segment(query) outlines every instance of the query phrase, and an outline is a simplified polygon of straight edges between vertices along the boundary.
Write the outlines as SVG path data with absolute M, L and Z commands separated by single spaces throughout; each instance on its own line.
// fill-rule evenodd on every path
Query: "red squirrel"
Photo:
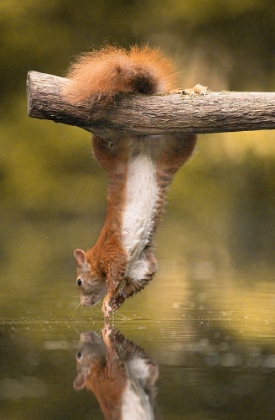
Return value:
M 76 283 L 80 293 L 81 303 L 85 305 L 93 305 L 104 297 L 102 309 L 106 318 L 128 298 L 145 287 L 157 271 L 157 263 L 154 254 L 153 236 L 164 212 L 165 194 L 176 172 L 192 154 L 196 141 L 196 134 L 180 133 L 164 135 L 123 136 L 119 138 L 93 138 L 93 149 L 95 158 L 108 175 L 107 209 L 105 223 L 98 239 L 94 246 L 86 251 L 77 248 L 73 253 L 78 266 Z M 175 79 L 176 72 L 172 63 L 161 55 L 158 49 L 133 46 L 130 50 L 114 47 L 108 47 L 85 54 L 78 61 L 72 65 L 67 76 L 71 81 L 64 92 L 65 98 L 74 105 L 94 101 L 101 101 L 103 111 L 106 104 L 115 103 L 116 96 L 120 94 L 165 94 L 176 90 Z M 188 94 L 204 94 L 206 88 L 197 84 L 193 89 L 186 90 Z
M 91 332 L 81 333 L 79 345 L 76 355 L 77 371 L 73 386 L 77 391 L 85 388 L 93 393 L 96 397 L 106 420 L 130 419 L 133 420 L 152 420 L 158 418 L 158 411 L 155 403 L 156 391 L 155 383 L 158 377 L 158 368 L 140 347 L 129 341 L 117 330 L 104 326 L 102 333 L 102 339 L 94 333 Z

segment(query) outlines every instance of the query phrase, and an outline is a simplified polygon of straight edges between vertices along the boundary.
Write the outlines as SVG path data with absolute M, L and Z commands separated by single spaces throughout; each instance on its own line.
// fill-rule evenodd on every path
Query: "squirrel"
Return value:
M 102 309 L 105 318 L 109 317 L 110 313 L 115 310 L 128 298 L 145 287 L 157 271 L 157 264 L 154 252 L 153 236 L 164 212 L 165 195 L 175 173 L 191 156 L 196 143 L 196 134 L 180 133 L 164 135 L 141 135 L 107 138 L 93 137 L 93 150 L 95 158 L 108 175 L 108 185 L 106 219 L 99 237 L 94 246 L 86 251 L 77 248 L 73 253 L 77 264 L 77 276 L 76 283 L 79 290 L 82 305 L 93 305 L 104 297 Z M 93 51 L 81 56 L 70 68 L 67 77 L 72 82 L 67 84 L 63 95 L 69 102 L 76 105 L 87 102 L 101 101 L 103 112 L 106 104 L 114 104 L 118 94 L 165 94 L 176 91 L 175 79 L 176 75 L 175 68 L 170 60 L 162 56 L 158 49 L 134 46 L 127 50 L 122 48 L 107 46 L 100 50 Z M 187 94 L 205 94 L 207 88 L 197 84 L 193 89 L 184 90 Z
M 140 347 L 128 340 L 117 330 L 106 325 L 102 331 L 102 339 L 96 334 L 92 332 L 85 332 L 81 334 L 76 357 L 77 373 L 73 385 L 75 390 L 80 390 L 85 388 L 96 396 L 105 419 L 107 420 L 116 419 L 126 419 L 137 420 L 144 419 L 152 420 L 158 418 L 158 409 L 155 402 L 157 390 L 155 384 L 158 378 L 158 368 Z

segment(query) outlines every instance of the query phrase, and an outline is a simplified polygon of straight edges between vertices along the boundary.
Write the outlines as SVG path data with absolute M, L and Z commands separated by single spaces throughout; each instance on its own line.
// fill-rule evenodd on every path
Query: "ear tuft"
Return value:
M 86 254 L 83 250 L 79 249 L 76 249 L 74 252 L 74 256 L 76 261 L 79 266 L 80 264 L 80 266 L 88 263 L 87 259 Z
M 73 383 L 73 386 L 75 390 L 80 390 L 84 388 L 85 386 L 86 378 L 85 380 L 85 375 L 82 374 L 84 373 L 78 372 L 76 377 Z

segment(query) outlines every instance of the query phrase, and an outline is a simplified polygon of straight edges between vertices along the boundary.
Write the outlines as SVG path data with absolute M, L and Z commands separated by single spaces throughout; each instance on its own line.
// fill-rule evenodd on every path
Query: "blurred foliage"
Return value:
M 75 370 L 73 349 L 52 352 L 46 349 L 45 343 L 72 343 L 77 335 L 71 327 L 101 330 L 102 321 L 101 307 L 76 309 L 79 299 L 74 285 L 75 265 L 72 252 L 75 247 L 90 247 L 97 238 L 105 216 L 106 177 L 92 157 L 89 134 L 79 129 L 28 118 L 25 91 L 26 76 L 29 69 L 63 76 L 69 64 L 79 53 L 108 42 L 126 46 L 135 43 L 159 46 L 164 53 L 173 58 L 180 70 L 179 86 L 189 87 L 199 82 L 214 90 L 275 91 L 275 0 L 115 0 L 47 0 L 0 0 L 0 76 L 1 80 L 0 149 L 0 246 L 1 278 L 0 311 L 1 321 L 0 371 L 3 376 L 27 389 L 26 378 L 40 378 L 48 393 L 36 401 L 27 393 L 25 399 L 13 394 L 10 400 L 1 400 L 1 418 L 21 419 L 25 412 L 28 418 L 37 419 L 85 417 L 101 418 L 96 401 L 90 402 L 89 394 L 81 394 L 75 399 L 72 387 Z M 246 392 L 235 417 L 231 402 L 225 409 L 223 417 L 219 406 L 215 414 L 207 398 L 198 406 L 200 390 L 209 389 L 208 382 L 200 387 L 192 376 L 202 372 L 196 363 L 188 365 L 189 358 L 203 358 L 228 339 L 228 351 L 243 356 L 245 346 L 237 340 L 246 340 L 249 355 L 274 353 L 275 148 L 273 130 L 249 133 L 230 133 L 200 136 L 197 149 L 192 159 L 176 176 L 168 194 L 167 212 L 156 238 L 160 269 L 152 284 L 141 293 L 126 303 L 116 315 L 116 321 L 133 341 L 144 344 L 159 364 L 172 364 L 171 378 L 161 369 L 160 398 L 166 417 L 183 418 L 241 418 L 247 414 L 259 418 L 273 416 L 273 379 L 268 388 L 263 387 L 264 399 L 259 391 L 249 397 Z M 211 374 L 216 394 L 221 388 L 213 368 Z M 177 404 L 178 400 L 188 408 L 191 400 L 190 414 Z M 173 369 L 178 364 L 187 367 L 184 372 Z M 230 380 L 236 378 L 232 372 L 226 367 Z M 248 381 L 255 384 L 255 375 Z M 175 404 L 172 395 L 179 395 Z
M 2 104 L 0 132 L 0 192 L 1 196 L 0 257 L 5 277 L 12 279 L 13 285 L 28 296 L 32 294 L 34 281 L 41 286 L 54 280 L 58 291 L 65 285 L 58 279 L 65 277 L 73 286 L 74 264 L 71 251 L 76 247 L 88 248 L 95 241 L 104 220 L 106 187 L 105 176 L 92 157 L 89 135 L 78 129 L 54 124 L 50 122 L 29 119 L 27 115 L 25 93 L 26 74 L 30 69 L 63 76 L 73 57 L 105 42 L 115 43 L 125 46 L 135 43 L 157 46 L 174 59 L 181 71 L 180 85 L 184 87 L 200 82 L 215 90 L 275 90 L 275 56 L 273 50 L 275 42 L 275 4 L 273 0 L 237 0 L 200 2 L 195 0 L 140 0 L 94 1 L 50 0 L 46 2 L 30 0 L 0 0 L 0 29 L 1 47 L 0 54 L 1 100 Z M 201 136 L 197 151 L 185 168 L 178 173 L 170 191 L 166 216 L 157 238 L 159 258 L 163 261 L 183 261 L 188 272 L 196 271 L 198 267 L 211 266 L 213 270 L 273 267 L 275 201 L 275 150 L 273 132 L 258 132 Z
M 15 0 L 0 0 L 0 30 L 1 44 L 0 59 L 1 95 L 10 98 L 12 92 L 23 92 L 26 72 L 31 69 L 55 74 L 64 72 L 73 56 L 95 45 L 97 46 L 106 41 L 118 43 L 126 46 L 132 43 L 147 43 L 160 46 L 175 57 L 184 58 L 189 68 L 195 54 L 213 70 L 219 69 L 232 90 L 270 89 L 274 80 L 274 61 L 273 46 L 275 42 L 274 25 L 274 13 L 275 5 L 273 0 L 242 0 L 230 0 L 223 2 L 212 0 L 201 2 L 194 0 L 179 1 L 175 0 L 141 0 L 137 1 L 121 0 L 100 0 L 96 1 L 82 0 L 75 2 L 71 0 L 51 0 L 46 2 L 30 0 L 22 2 Z M 212 78 L 207 77 L 208 84 Z

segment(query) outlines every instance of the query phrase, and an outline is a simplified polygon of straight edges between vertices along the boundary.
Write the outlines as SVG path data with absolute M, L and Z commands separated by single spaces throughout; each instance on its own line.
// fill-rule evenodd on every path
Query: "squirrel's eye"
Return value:
M 82 352 L 80 351 L 78 351 L 76 355 L 76 356 L 78 360 L 82 358 Z
M 82 281 L 79 277 L 77 280 L 77 284 L 80 288 L 82 285 Z

